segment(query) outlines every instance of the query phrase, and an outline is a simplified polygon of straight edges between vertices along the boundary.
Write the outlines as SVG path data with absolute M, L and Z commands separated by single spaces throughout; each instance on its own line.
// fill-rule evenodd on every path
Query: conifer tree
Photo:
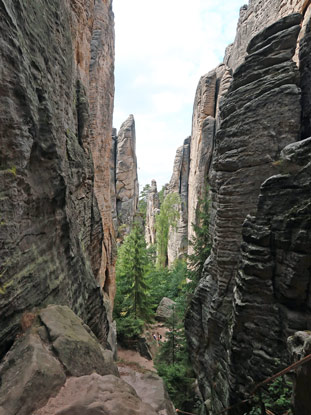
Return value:
M 116 269 L 117 273 L 117 281 L 116 310 L 116 314 L 120 316 L 132 316 L 136 319 L 139 318 L 148 321 L 150 313 L 149 288 L 146 279 L 149 264 L 147 251 L 143 234 L 138 224 L 135 224 L 130 234 L 125 238 L 124 242 L 119 251 L 117 265 Z

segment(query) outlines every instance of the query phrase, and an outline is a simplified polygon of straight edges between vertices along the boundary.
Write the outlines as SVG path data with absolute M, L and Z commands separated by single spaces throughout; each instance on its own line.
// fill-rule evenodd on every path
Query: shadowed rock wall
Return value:
M 1 37 L 0 42 L 1 69 L 0 74 L 0 195 L 0 315 L 0 354 L 7 350 L 18 331 L 21 314 L 26 310 L 51 303 L 66 304 L 88 323 L 102 342 L 106 344 L 109 327 L 101 289 L 106 293 L 107 306 L 114 293 L 114 235 L 111 217 L 109 164 L 114 83 L 113 78 L 114 43 L 113 15 L 110 1 L 91 0 L 55 1 L 51 2 L 20 0 L 16 1 L 0 0 Z
M 230 88 L 220 104 L 220 112 L 212 157 L 212 163 L 208 173 L 211 191 L 211 225 L 212 253 L 206 264 L 205 271 L 194 296 L 186 321 L 187 332 L 192 358 L 207 410 L 218 411 L 242 398 L 254 382 L 258 382 L 289 362 L 289 358 L 286 346 L 286 337 L 296 330 L 309 329 L 311 321 L 309 307 L 310 261 L 307 253 L 310 239 L 309 216 L 310 181 L 308 171 L 310 160 L 308 141 L 295 143 L 306 135 L 310 124 L 309 107 L 309 26 L 307 9 L 301 31 L 299 14 L 287 17 L 256 35 L 249 45 L 244 63 L 236 68 Z M 299 71 L 292 59 L 297 51 L 297 36 L 303 39 L 300 46 L 301 94 Z M 252 1 L 249 7 L 259 7 L 260 2 Z M 247 28 L 238 26 L 241 33 Z M 244 413 L 240 407 L 235 413 Z M 301 129 L 301 112 L 304 116 Z

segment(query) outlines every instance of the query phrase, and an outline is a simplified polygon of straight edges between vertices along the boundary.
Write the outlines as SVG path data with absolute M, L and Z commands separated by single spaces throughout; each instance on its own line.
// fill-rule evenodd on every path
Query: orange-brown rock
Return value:
M 114 296 L 114 234 L 111 216 L 109 163 L 110 154 L 114 81 L 114 27 L 111 0 L 83 0 L 39 2 L 0 0 L 1 37 L 0 42 L 1 69 L 0 76 L 0 242 L 0 354 L 8 349 L 20 328 L 19 323 L 23 313 L 43 304 L 53 303 L 66 304 L 87 322 L 103 343 L 107 342 L 109 327 L 109 311 L 103 305 L 102 286 L 107 307 Z

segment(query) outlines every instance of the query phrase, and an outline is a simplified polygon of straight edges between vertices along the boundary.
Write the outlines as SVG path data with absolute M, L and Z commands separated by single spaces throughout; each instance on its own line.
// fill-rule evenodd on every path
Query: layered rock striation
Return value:
M 300 91 L 300 73 L 293 60 L 296 50 L 298 37 L 301 32 L 301 14 L 294 14 L 285 17 L 257 34 L 249 44 L 244 62 L 236 67 L 230 87 L 219 106 L 220 116 L 214 141 L 211 167 L 208 172 L 211 194 L 211 224 L 212 252 L 186 318 L 186 327 L 191 353 L 202 393 L 208 410 L 219 411 L 245 396 L 251 385 L 264 379 L 289 361 L 285 338 L 296 330 L 306 329 L 310 327 L 309 299 L 310 268 L 308 250 L 310 235 L 308 226 L 310 183 L 308 171 L 310 160 L 308 139 L 301 143 L 301 113 L 305 114 L 303 129 L 309 125 L 308 109 L 303 104 L 307 102 L 309 83 L 307 41 L 309 25 L 305 25 L 305 35 L 300 47 L 300 63 L 303 92 Z M 259 7 L 259 2 L 253 1 L 249 7 Z
M 0 138 L 1 142 L 0 161 L 0 216 L 0 355 L 7 351 L 18 331 L 21 315 L 26 310 L 54 302 L 67 305 L 86 321 L 103 343 L 107 342 L 109 327 L 108 318 L 109 312 L 103 305 L 103 293 L 108 307 L 114 296 L 114 232 L 111 214 L 109 161 L 110 155 L 114 82 L 114 27 L 111 0 L 104 1 L 74 0 L 70 2 L 57 1 L 40 3 L 22 0 L 14 1 L 0 0 L 1 33 L 0 46 L 1 61 L 0 86 Z
M 155 180 L 152 180 L 150 188 L 148 192 L 146 203 L 147 203 L 146 210 L 145 236 L 145 240 L 148 247 L 156 243 L 156 231 L 155 226 L 156 216 L 159 212 L 160 205 L 158 192 L 157 189 L 157 184 Z
M 176 227 L 170 227 L 169 231 L 167 252 L 168 260 L 168 266 L 172 265 L 176 259 L 180 259 L 187 254 L 188 246 L 188 183 L 190 159 L 190 137 L 185 140 L 183 145 L 177 149 L 174 164 L 173 173 L 170 182 L 167 187 L 167 193 L 175 193 L 179 195 L 180 199 L 178 206 L 179 216 Z
M 137 173 L 136 142 L 135 123 L 133 115 L 130 115 L 126 121 L 122 124 L 117 137 L 115 151 L 116 169 L 115 176 L 116 198 L 116 205 L 118 224 L 119 227 L 123 225 L 126 227 L 126 231 L 128 233 L 133 222 L 137 209 L 139 193 L 139 189 Z

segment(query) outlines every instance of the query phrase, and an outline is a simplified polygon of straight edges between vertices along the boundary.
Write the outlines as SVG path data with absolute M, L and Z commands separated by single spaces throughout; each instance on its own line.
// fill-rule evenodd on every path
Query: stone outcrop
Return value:
M 248 54 L 242 64 L 236 68 L 231 85 L 219 106 L 220 116 L 215 137 L 211 166 L 208 172 L 211 191 L 211 221 L 212 249 L 211 256 L 206 263 L 205 272 L 195 293 L 186 321 L 186 326 L 190 349 L 201 390 L 208 410 L 218 411 L 244 397 L 248 386 L 261 380 L 289 361 L 286 345 L 286 337 L 293 332 L 310 326 L 308 291 L 310 275 L 308 254 L 310 234 L 308 226 L 310 189 L 309 168 L 310 158 L 308 141 L 295 143 L 301 138 L 301 100 L 299 71 L 292 59 L 295 53 L 302 15 L 294 14 L 284 18 L 256 35 L 248 46 Z M 301 49 L 300 54 L 305 57 L 306 67 L 309 58 L 306 50 Z M 260 3 L 253 1 L 249 7 L 254 7 Z M 306 80 L 304 88 L 310 88 Z M 276 175 L 281 168 L 282 174 Z
M 280 19 L 292 13 L 298 12 L 304 14 L 309 4 L 309 0 L 295 0 L 291 1 L 285 0 L 276 0 L 272 1 L 268 0 L 250 0 L 248 5 L 241 6 L 239 21 L 237 27 L 236 37 L 234 43 L 227 48 L 224 63 L 234 70 L 242 63 L 246 54 L 246 49 L 250 40 L 265 27 L 271 25 Z
M 157 412 L 148 404 L 141 401 L 132 387 L 123 380 L 112 375 L 103 376 L 93 373 L 92 375 L 80 377 L 69 378 L 64 386 L 55 398 L 50 400 L 47 406 L 36 412 L 34 415 L 70 415 L 74 414 L 95 415 L 105 414 L 110 415 L 157 415 Z
M 140 373 L 135 371 L 129 367 L 122 368 L 121 366 L 120 370 L 120 374 L 121 378 L 134 388 L 138 396 L 145 402 L 152 406 L 156 412 L 160 415 L 172 415 L 176 414 L 174 407 L 168 396 L 167 392 L 164 385 L 164 381 L 154 372 L 144 373 Z
M 187 138 L 184 142 L 183 146 L 179 147 L 177 150 L 174 163 L 173 173 L 170 182 L 167 187 L 167 193 L 175 193 L 179 195 L 180 201 L 178 208 L 179 212 L 179 218 L 175 227 L 169 230 L 167 255 L 168 257 L 168 266 L 170 266 L 175 260 L 183 257 L 187 254 L 188 246 L 188 182 L 190 158 L 190 138 Z
M 56 395 L 66 381 L 66 377 L 73 379 L 82 379 L 95 372 L 106 382 L 106 375 L 119 376 L 118 370 L 113 361 L 112 352 L 103 349 L 89 327 L 66 306 L 49 305 L 46 309 L 39 311 L 37 315 L 33 314 L 24 315 L 24 319 L 28 324 L 26 333 L 17 338 L 14 344 L 1 363 L 0 370 L 1 381 L 0 390 L 0 415 L 28 415 L 45 405 L 49 398 Z M 65 404 L 72 403 L 69 398 Z M 84 387 L 89 386 L 86 381 Z
M 53 302 L 68 305 L 88 324 L 105 345 L 109 329 L 109 311 L 103 307 L 103 292 L 108 309 L 114 295 L 114 233 L 111 214 L 109 161 L 110 156 L 114 83 L 114 27 L 111 0 L 85 0 L 38 2 L 0 0 L 1 35 L 0 44 L 1 63 L 0 86 L 0 137 L 1 141 L 0 164 L 0 209 L 1 213 L 0 226 L 0 355 L 7 351 L 19 330 L 19 321 L 24 311 Z
M 229 68 L 224 65 L 221 65 L 200 78 L 195 97 L 192 124 L 192 132 L 190 144 L 190 162 L 188 184 L 188 239 L 191 240 L 195 237 L 193 226 L 196 222 L 196 211 L 199 200 L 207 196 L 207 175 L 211 165 L 213 156 L 215 136 L 218 123 L 217 120 L 219 113 L 219 105 L 223 96 L 227 90 L 230 83 L 231 77 Z M 190 245 L 187 250 L 189 254 L 193 253 Z
M 138 203 L 139 189 L 137 173 L 136 142 L 135 123 L 133 115 L 130 115 L 126 121 L 122 124 L 117 136 L 116 149 L 116 172 L 115 176 L 116 184 L 116 204 L 118 224 L 119 227 L 125 225 L 126 229 L 126 233 L 128 233 L 133 222 L 136 212 Z
M 155 316 L 156 320 L 165 322 L 166 321 L 173 315 L 173 309 L 176 304 L 176 302 L 167 297 L 163 297 L 158 307 L 157 306 L 156 314 Z
M 157 184 L 155 180 L 152 180 L 150 188 L 148 192 L 147 199 L 146 215 L 145 232 L 145 240 L 148 247 L 156 243 L 156 234 L 155 225 L 156 215 L 158 214 L 160 205 L 158 193 L 157 188 Z

